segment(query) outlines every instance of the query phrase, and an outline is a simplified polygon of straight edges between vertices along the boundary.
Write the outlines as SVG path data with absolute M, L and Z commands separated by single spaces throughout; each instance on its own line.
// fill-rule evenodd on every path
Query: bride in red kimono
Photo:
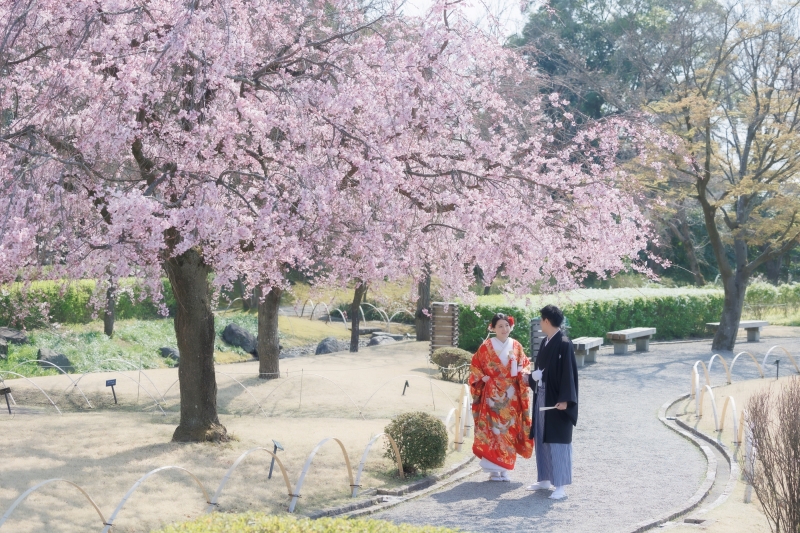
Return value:
M 495 337 L 484 341 L 472 358 L 469 381 L 473 401 L 472 412 L 475 424 L 475 434 L 473 452 L 480 460 L 480 466 L 490 474 L 490 481 L 510 481 L 509 472 L 514 469 L 517 453 L 525 459 L 532 457 L 533 441 L 528 438 L 531 426 L 530 409 L 531 391 L 523 378 L 524 374 L 530 372 L 530 361 L 525 355 L 521 344 L 509 336 L 514 324 L 514 318 L 498 312 L 492 318 L 490 330 L 495 333 Z

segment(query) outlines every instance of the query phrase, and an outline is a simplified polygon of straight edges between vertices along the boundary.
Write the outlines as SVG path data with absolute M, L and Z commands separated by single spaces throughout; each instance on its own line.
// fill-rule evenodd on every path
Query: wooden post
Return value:
M 538 353 L 541 340 L 546 337 L 541 328 L 541 318 L 532 318 L 530 322 L 530 361 L 535 362 Z
M 432 355 L 437 348 L 443 347 L 458 346 L 458 329 L 459 325 L 458 318 L 458 305 L 454 303 L 440 302 L 434 302 L 431 307 L 432 318 L 431 319 L 431 334 L 430 339 L 431 343 L 430 354 Z

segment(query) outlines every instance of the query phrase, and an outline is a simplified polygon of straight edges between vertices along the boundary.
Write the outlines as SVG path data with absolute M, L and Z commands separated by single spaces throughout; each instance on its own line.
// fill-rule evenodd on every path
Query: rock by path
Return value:
M 475 532 L 575 532 L 624 531 L 645 520 L 678 507 L 692 496 L 703 480 L 706 470 L 705 458 L 696 447 L 662 425 L 656 416 L 662 403 L 689 392 L 691 367 L 700 358 L 706 363 L 711 355 L 708 341 L 688 343 L 652 345 L 650 353 L 615 356 L 609 347 L 602 350 L 597 363 L 580 369 L 580 415 L 574 438 L 574 462 L 573 485 L 567 488 L 568 498 L 561 501 L 548 500 L 549 493 L 530 493 L 524 487 L 536 479 L 535 460 L 518 460 L 511 483 L 486 482 L 486 474 L 479 473 L 456 485 L 434 494 L 406 503 L 375 516 L 397 522 L 447 526 Z M 800 352 L 800 339 L 795 338 L 762 338 L 762 343 L 738 343 L 737 351 L 749 350 L 760 360 L 772 345 L 783 345 L 794 354 Z M 758 377 L 754 366 L 740 359 L 734 371 L 733 381 Z M 713 368 L 711 379 L 714 384 L 724 384 L 724 372 L 719 364 Z

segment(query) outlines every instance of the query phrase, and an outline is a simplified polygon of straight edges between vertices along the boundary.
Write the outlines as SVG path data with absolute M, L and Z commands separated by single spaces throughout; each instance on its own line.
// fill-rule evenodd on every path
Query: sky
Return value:
M 489 21 L 491 14 L 500 21 L 500 37 L 508 37 L 521 31 L 527 19 L 527 10 L 524 14 L 520 8 L 531 3 L 524 0 L 464 0 L 462 5 L 465 5 L 464 12 L 473 22 L 488 30 L 490 25 Z M 433 0 L 405 0 L 402 10 L 406 15 L 415 16 L 423 14 L 432 4 Z

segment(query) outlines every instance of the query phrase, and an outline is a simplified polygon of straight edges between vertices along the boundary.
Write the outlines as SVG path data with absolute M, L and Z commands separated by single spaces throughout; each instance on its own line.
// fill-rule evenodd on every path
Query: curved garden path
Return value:
M 387 510 L 375 517 L 398 522 L 447 526 L 475 532 L 515 531 L 574 532 L 625 531 L 644 521 L 679 507 L 695 493 L 704 479 L 707 467 L 705 457 L 697 447 L 663 425 L 657 418 L 659 408 L 666 402 L 689 392 L 691 367 L 697 359 L 707 362 L 711 354 L 709 340 L 700 342 L 653 344 L 649 353 L 614 356 L 610 348 L 602 349 L 597 363 L 580 369 L 580 414 L 574 437 L 574 484 L 568 488 L 568 498 L 560 501 L 548 500 L 549 492 L 530 493 L 524 487 L 535 480 L 535 460 L 518 460 L 511 483 L 488 482 L 480 472 L 453 486 Z M 783 345 L 794 354 L 800 353 L 800 336 L 797 328 L 768 328 L 760 343 L 739 343 L 736 350 L 750 350 L 760 361 L 771 345 Z M 740 359 L 734 371 L 733 381 L 758 377 L 752 362 L 745 363 Z M 718 363 L 712 370 L 712 383 L 725 383 L 723 368 Z

